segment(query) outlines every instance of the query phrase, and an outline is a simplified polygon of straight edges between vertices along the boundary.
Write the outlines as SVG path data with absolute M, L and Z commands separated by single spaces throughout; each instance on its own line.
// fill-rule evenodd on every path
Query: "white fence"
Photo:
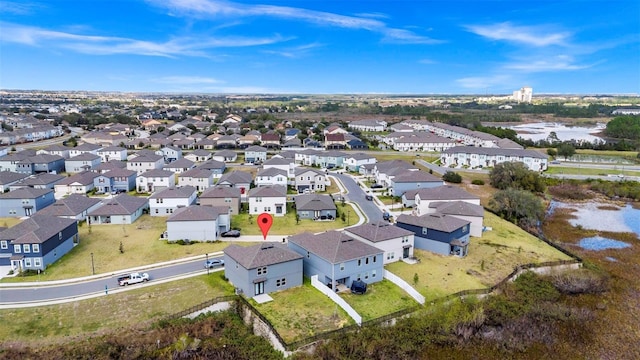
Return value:
M 345 311 L 359 326 L 362 324 L 362 317 L 345 301 L 330 288 L 318 280 L 318 276 L 314 274 L 311 278 L 311 285 L 321 292 L 326 295 Z
M 422 295 L 405 281 L 399 277 L 392 273 L 384 269 L 384 278 L 387 279 L 403 289 L 406 292 L 419 303 L 423 306 L 425 302 L 425 297 Z

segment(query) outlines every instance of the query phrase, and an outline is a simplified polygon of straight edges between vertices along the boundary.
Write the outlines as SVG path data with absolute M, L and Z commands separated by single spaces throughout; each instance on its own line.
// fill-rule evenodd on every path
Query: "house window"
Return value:
M 468 230 L 468 225 L 464 225 L 462 229 L 462 230 L 465 234 Z
M 369 278 L 369 274 L 367 271 L 365 274 L 365 279 L 368 279 Z
M 155 213 L 158 214 L 159 212 L 159 210 L 157 209 L 155 209 Z
M 21 245 L 17 244 L 15 245 L 14 246 L 14 253 L 21 253 Z
M 257 213 L 258 212 L 257 207 L 254 207 L 254 213 Z
M 24 244 L 23 248 L 23 252 L 26 253 L 30 253 L 31 251 L 31 249 L 30 244 Z
M 33 259 L 34 261 L 34 267 L 41 267 L 41 259 L 39 258 L 35 258 Z
M 427 235 L 428 229 L 426 228 L 422 228 L 422 233 L 423 235 Z
M 362 260 L 360 259 L 358 259 L 358 266 L 361 266 L 362 262 Z
M 340 271 L 344 271 L 345 269 L 345 265 L 346 264 L 342 263 L 340 265 Z
M 25 258 L 25 267 L 31 267 L 31 258 Z
M 58 236 L 59 240 L 62 240 L 62 232 L 59 232 Z
M 159 198 L 157 199 L 156 200 L 157 205 L 159 203 L 163 203 L 163 199 L 162 198 Z
M 278 287 L 285 286 L 286 284 L 286 279 L 284 278 L 280 279 L 277 279 L 276 282 L 276 286 Z
M 365 260 L 365 264 L 368 265 L 369 263 L 369 257 L 366 257 Z
M 8 249 L 8 242 L 6 240 L 2 240 L 1 242 L 0 240 L 0 249 Z
M 373 263 L 376 263 L 377 257 L 378 256 L 373 256 Z
M 39 244 L 33 244 L 32 247 L 32 252 L 34 253 L 38 253 L 40 251 L 39 248 Z
M 262 198 L 260 197 L 256 197 L 256 202 L 262 202 Z
M 267 267 L 261 267 L 257 268 L 257 275 L 263 275 L 267 273 Z
M 307 258 L 310 258 L 310 253 L 311 252 L 307 251 Z
M 231 203 L 231 198 L 225 198 L 224 201 L 226 203 Z
M 376 270 L 372 270 L 371 275 L 372 278 L 375 278 L 376 276 Z

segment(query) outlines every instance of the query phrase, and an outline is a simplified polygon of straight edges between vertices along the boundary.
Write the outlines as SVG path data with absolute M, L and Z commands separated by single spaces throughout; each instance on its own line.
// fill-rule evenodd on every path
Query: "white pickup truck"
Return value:
M 137 272 L 133 273 L 120 276 L 117 279 L 119 285 L 121 286 L 125 286 L 138 283 L 149 281 L 150 278 L 148 273 L 140 273 Z

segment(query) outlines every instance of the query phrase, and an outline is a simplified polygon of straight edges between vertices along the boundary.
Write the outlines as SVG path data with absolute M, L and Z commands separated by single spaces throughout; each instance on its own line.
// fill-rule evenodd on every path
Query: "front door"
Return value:
M 264 281 L 253 284 L 255 285 L 254 286 L 254 289 L 255 295 L 260 295 L 264 293 Z
M 408 258 L 410 254 L 410 249 L 411 248 L 407 247 L 403 249 L 403 258 Z
M 276 205 L 276 214 L 281 214 L 283 213 L 283 209 L 282 205 Z

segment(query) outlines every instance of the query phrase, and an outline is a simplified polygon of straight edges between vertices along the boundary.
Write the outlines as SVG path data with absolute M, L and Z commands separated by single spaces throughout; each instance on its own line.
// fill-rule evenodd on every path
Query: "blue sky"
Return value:
M 640 0 L 580 1 L 539 0 L 535 1 L 328 0 L 264 1 L 166 0 L 102 0 L 12 1 L 0 0 L 0 89 L 17 89 L 232 93 L 310 93 L 467 94 L 507 94 L 525 85 L 532 86 L 535 93 L 608 94 L 640 94 Z

